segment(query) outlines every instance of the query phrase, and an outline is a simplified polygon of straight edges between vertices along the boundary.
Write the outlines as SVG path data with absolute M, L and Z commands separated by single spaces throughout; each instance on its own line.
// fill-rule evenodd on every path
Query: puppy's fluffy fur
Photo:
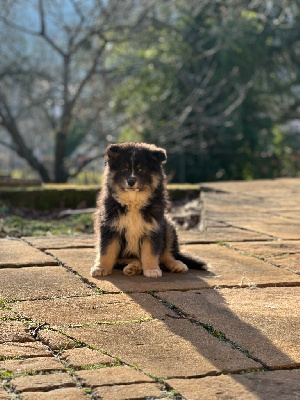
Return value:
M 110 275 L 115 264 L 125 264 L 124 272 L 127 276 L 142 273 L 147 277 L 157 278 L 162 275 L 160 264 L 164 266 L 173 272 L 184 272 L 188 270 L 187 264 L 192 268 L 205 269 L 205 263 L 194 257 L 183 255 L 179 250 L 178 241 L 175 228 L 166 215 L 167 199 L 166 180 L 162 165 L 166 160 L 166 153 L 164 149 L 149 144 L 129 142 L 109 145 L 105 153 L 106 164 L 104 176 L 103 187 L 98 199 L 94 225 L 96 237 L 96 247 L 97 255 L 95 263 L 91 270 L 92 277 Z

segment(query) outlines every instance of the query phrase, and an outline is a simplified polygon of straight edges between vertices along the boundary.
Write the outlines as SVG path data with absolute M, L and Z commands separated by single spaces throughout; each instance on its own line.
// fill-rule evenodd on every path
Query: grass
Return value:
M 93 214 L 80 214 L 67 217 L 63 219 L 53 219 L 49 220 L 37 219 L 29 219 L 14 215 L 1 218 L 0 220 L 0 237 L 4 237 L 8 236 L 12 237 L 31 236 L 60 235 L 76 235 L 88 233 L 93 233 Z

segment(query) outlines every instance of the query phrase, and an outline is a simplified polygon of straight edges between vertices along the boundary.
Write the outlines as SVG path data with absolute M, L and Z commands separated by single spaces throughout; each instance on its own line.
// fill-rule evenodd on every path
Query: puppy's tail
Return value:
M 202 260 L 198 257 L 190 254 L 188 253 L 179 252 L 178 254 L 177 252 L 176 258 L 182 262 L 187 265 L 188 268 L 193 269 L 202 270 L 206 270 L 208 269 L 208 265 Z

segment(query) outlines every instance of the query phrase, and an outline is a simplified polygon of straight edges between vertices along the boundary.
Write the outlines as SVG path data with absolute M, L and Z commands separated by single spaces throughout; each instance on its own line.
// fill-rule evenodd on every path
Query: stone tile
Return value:
M 262 288 L 253 290 L 245 289 L 231 289 L 211 290 L 193 291 L 182 293 L 177 292 L 159 293 L 160 297 L 174 305 L 197 320 L 210 325 L 216 330 L 225 334 L 227 338 L 240 346 L 265 364 L 273 368 L 285 368 L 300 365 L 300 321 L 299 317 L 300 287 L 277 288 Z
M 139 320 L 145 318 L 164 318 L 167 311 L 165 307 L 149 294 L 143 293 L 134 293 L 129 295 L 121 293 L 117 294 L 106 294 L 95 296 L 60 299 L 54 299 L 33 301 L 24 301 L 12 304 L 13 310 L 31 319 L 41 322 L 45 321 L 53 326 L 60 326 L 86 324 L 105 322 L 113 322 Z
M 90 399 L 84 392 L 77 388 L 63 388 L 61 389 L 51 390 L 47 392 L 26 392 L 22 393 L 22 400 L 86 400 Z
M 86 347 L 82 348 L 76 348 L 68 350 L 64 350 L 60 356 L 60 358 L 68 363 L 72 367 L 78 368 L 80 367 L 97 364 L 108 365 L 112 364 L 117 363 L 117 360 L 96 350 L 93 350 L 89 348 Z
M 279 238 L 289 240 L 293 239 L 295 240 L 300 239 L 300 233 L 299 222 L 295 221 L 287 221 L 287 219 L 277 216 L 273 216 L 267 213 L 257 216 L 251 211 L 243 217 L 241 214 L 243 211 L 238 209 L 235 213 L 231 214 L 225 214 L 220 211 L 220 214 L 214 213 L 208 213 L 207 216 L 211 218 L 219 219 L 220 218 L 228 224 L 241 228 L 252 231 L 258 232 L 262 234 L 271 236 L 275 238 Z
M 289 254 L 300 253 L 300 241 L 276 240 L 271 241 L 259 242 L 256 241 L 252 242 L 230 242 L 229 245 L 236 249 L 240 251 L 246 252 L 250 254 L 263 257 L 268 258 L 280 255 Z
M 299 253 L 297 254 L 292 254 L 281 256 L 276 256 L 271 258 L 270 261 L 275 264 L 282 267 L 289 269 L 289 270 L 294 272 L 300 274 L 300 255 Z
M 7 342 L 4 344 L 0 344 L 0 358 L 27 357 L 49 357 L 53 355 L 41 342 L 26 342 L 22 343 L 16 342 Z
M 19 360 L 10 360 L 0 361 L 0 370 L 2 369 L 8 371 L 13 372 L 17 374 L 26 373 L 33 371 L 41 372 L 49 372 L 57 370 L 58 371 L 62 371 L 66 369 L 61 362 L 53 357 L 35 357 L 31 358 Z
M 284 239 L 300 239 L 299 219 L 294 220 L 290 217 L 285 216 L 285 210 L 292 210 L 293 213 L 297 214 L 297 208 L 300 212 L 299 199 L 300 194 L 299 187 L 296 191 L 290 188 L 291 192 L 285 192 L 283 187 L 279 187 L 275 188 L 270 182 L 266 182 L 267 187 L 263 190 L 256 182 L 253 186 L 247 181 L 244 186 L 237 184 L 233 192 L 228 193 L 233 184 L 227 181 L 224 187 L 227 187 L 226 193 L 202 193 L 202 199 L 204 203 L 203 216 L 205 220 L 209 218 L 219 221 L 223 221 L 232 226 L 242 228 L 249 231 L 255 231 L 267 235 Z M 241 192 L 236 191 L 236 187 L 244 188 Z
M 300 273 L 300 241 L 295 240 L 293 241 L 283 241 L 279 241 L 257 242 L 249 242 L 243 243 L 233 242 L 229 243 L 232 247 L 238 250 L 257 256 L 261 257 L 265 259 L 278 266 L 286 268 L 296 273 Z
M 281 209 L 277 210 L 278 215 L 287 219 L 287 224 L 289 220 L 295 220 L 300 221 L 300 207 L 298 204 L 297 208 L 292 207 L 294 208 L 291 210 Z
M 250 256 L 245 255 L 233 249 L 212 244 L 210 245 L 189 245 L 182 248 L 192 254 L 196 254 L 204 260 L 211 266 L 210 270 L 213 275 L 201 278 L 211 287 L 218 286 L 240 286 L 263 285 L 272 285 L 284 283 L 298 284 L 300 281 L 299 277 L 291 272 Z
M 71 387 L 75 386 L 75 382 L 72 379 L 69 374 L 65 373 L 58 373 L 54 374 L 42 375 L 27 376 L 23 376 L 15 378 L 10 381 L 10 385 L 12 386 L 13 390 L 19 393 L 26 392 L 32 392 L 46 390 L 53 390 L 57 388 L 67 387 Z
M 8 306 L 3 308 L 0 307 L 0 319 L 5 320 L 9 319 L 13 319 L 17 317 L 17 316 L 14 312 L 10 310 Z M 0 300 L 1 302 L 1 298 Z
M 73 341 L 73 340 L 62 334 L 58 332 L 46 329 L 42 329 L 44 330 L 39 330 L 38 335 L 39 340 L 53 350 L 56 350 L 71 349 L 77 346 L 77 343 Z
M 189 288 L 208 287 L 207 283 L 203 281 L 203 277 L 211 275 L 206 271 L 191 271 L 187 274 L 174 274 L 165 272 L 161 278 L 155 279 L 150 279 L 141 275 L 130 277 L 123 274 L 122 270 L 114 268 L 112 275 L 102 278 L 92 278 L 90 275 L 90 269 L 94 262 L 95 254 L 93 249 L 67 249 L 65 250 L 51 250 L 51 253 L 55 255 L 62 262 L 67 265 L 83 277 L 96 284 L 98 288 L 107 292 L 138 292 L 158 290 L 186 289 Z
M 300 370 L 284 370 L 280 371 L 275 371 L 248 373 L 243 375 L 227 375 L 194 379 L 171 379 L 167 381 L 168 386 L 175 390 L 179 391 L 186 399 L 193 400 L 202 400 L 213 399 L 228 400 L 232 399 L 245 400 L 258 400 L 256 399 L 271 400 L 277 399 L 284 400 L 298 400 L 300 391 Z
M 34 341 L 34 339 L 30 333 L 29 329 L 21 322 L 17 321 L 3 321 L 1 322 L 0 323 L 0 343 L 13 342 L 27 342 Z
M 195 325 L 186 320 L 168 318 L 164 322 L 160 321 L 112 325 L 105 325 L 89 327 L 64 329 L 67 334 L 97 348 L 104 350 L 113 356 L 120 358 L 123 362 L 136 366 L 146 372 L 159 377 L 197 376 L 210 373 L 236 371 L 252 368 L 259 368 L 260 365 L 209 334 L 201 327 Z
M 83 295 L 92 294 L 93 292 L 90 288 L 71 273 L 62 267 L 45 267 L 38 267 L 10 268 L 0 269 L 0 276 L 1 298 L 7 300 L 13 300 L 40 299 L 54 297 L 77 295 Z
M 280 178 L 272 180 L 267 179 L 248 181 L 225 181 L 219 182 L 205 183 L 201 184 L 201 188 L 203 189 L 207 188 L 214 191 L 216 190 L 221 191 L 240 194 L 241 193 L 251 195 L 255 194 L 256 195 L 262 197 L 263 195 L 268 196 L 278 194 L 282 196 L 288 201 L 289 196 L 286 195 L 286 193 L 293 194 L 300 193 L 300 183 L 298 178 Z
M 98 388 L 94 390 L 92 394 L 94 399 L 109 400 L 113 399 L 124 400 L 132 399 L 136 400 L 141 399 L 153 399 L 158 398 L 162 400 L 162 397 L 164 397 L 164 393 L 160 391 L 158 384 L 152 383 L 138 383 L 140 384 L 123 385 L 107 386 L 103 386 Z
M 3 389 L 0 386 L 0 400 L 11 400 L 11 396 Z
M 0 239 L 0 268 L 7 267 L 33 266 L 38 265 L 57 265 L 57 261 L 50 256 L 17 239 Z
M 63 235 L 57 236 L 52 236 L 27 237 L 22 238 L 24 241 L 41 250 L 49 249 L 72 248 L 78 248 L 95 247 L 95 242 L 94 235 Z
M 179 242 L 182 244 L 210 243 L 215 243 L 227 241 L 238 241 L 245 242 L 243 241 L 264 240 L 268 240 L 271 238 L 267 235 L 259 234 L 260 233 L 245 230 L 237 227 L 232 227 L 225 224 L 219 226 L 209 226 L 203 231 L 193 231 L 179 232 Z
M 267 213 L 261 213 L 260 215 L 256 215 L 251 211 L 243 217 L 241 214 L 244 211 L 240 210 L 237 210 L 236 213 L 224 215 L 224 214 L 220 212 L 222 220 L 231 225 L 248 230 L 259 232 L 264 235 L 269 235 L 275 238 L 278 238 L 288 240 L 294 239 L 295 240 L 300 239 L 300 233 L 299 222 L 297 221 L 288 220 L 279 216 L 274 216 Z M 212 217 L 213 215 L 208 213 L 208 216 Z M 218 218 L 218 217 L 215 213 L 215 217 Z
M 154 382 L 151 378 L 141 372 L 129 367 L 124 366 L 117 366 L 119 367 L 103 368 L 92 370 L 75 371 L 75 374 L 82 384 L 86 386 L 94 388 L 100 386 L 127 384 L 147 382 Z
M 245 286 L 258 284 L 262 285 L 284 283 L 288 282 L 299 283 L 300 279 L 290 272 L 249 256 L 242 255 L 238 251 L 214 244 L 207 245 L 203 244 L 193 245 L 182 246 L 182 250 L 187 251 L 200 257 L 211 265 L 210 272 L 206 271 L 189 270 L 186 274 L 173 274 L 168 272 L 164 272 L 162 277 L 157 279 L 150 279 L 141 275 L 132 277 L 124 276 L 121 270 L 114 269 L 112 275 L 102 278 L 92 278 L 90 275 L 90 267 L 93 263 L 94 257 L 94 252 L 89 249 L 77 249 L 55 250 L 52 251 L 60 260 L 82 276 L 97 285 L 99 289 L 109 292 L 135 292 L 165 290 L 177 290 L 196 289 L 205 287 L 226 286 L 236 286 L 240 285 Z

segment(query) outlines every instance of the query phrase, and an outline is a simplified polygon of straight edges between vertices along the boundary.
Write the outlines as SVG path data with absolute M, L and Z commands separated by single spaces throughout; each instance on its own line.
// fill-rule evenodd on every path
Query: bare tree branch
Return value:
M 15 152 L 16 150 L 16 148 L 12 145 L 0 139 L 0 145 L 2 145 L 2 146 L 7 148 Z
M 5 128 L 12 138 L 15 145 L 15 150 L 19 156 L 23 158 L 36 170 L 40 173 L 40 175 L 45 182 L 50 182 L 51 180 L 47 170 L 38 160 L 34 155 L 32 151 L 26 144 L 19 130 L 16 122 L 10 110 L 4 95 L 0 90 L 0 109 L 1 125 Z

